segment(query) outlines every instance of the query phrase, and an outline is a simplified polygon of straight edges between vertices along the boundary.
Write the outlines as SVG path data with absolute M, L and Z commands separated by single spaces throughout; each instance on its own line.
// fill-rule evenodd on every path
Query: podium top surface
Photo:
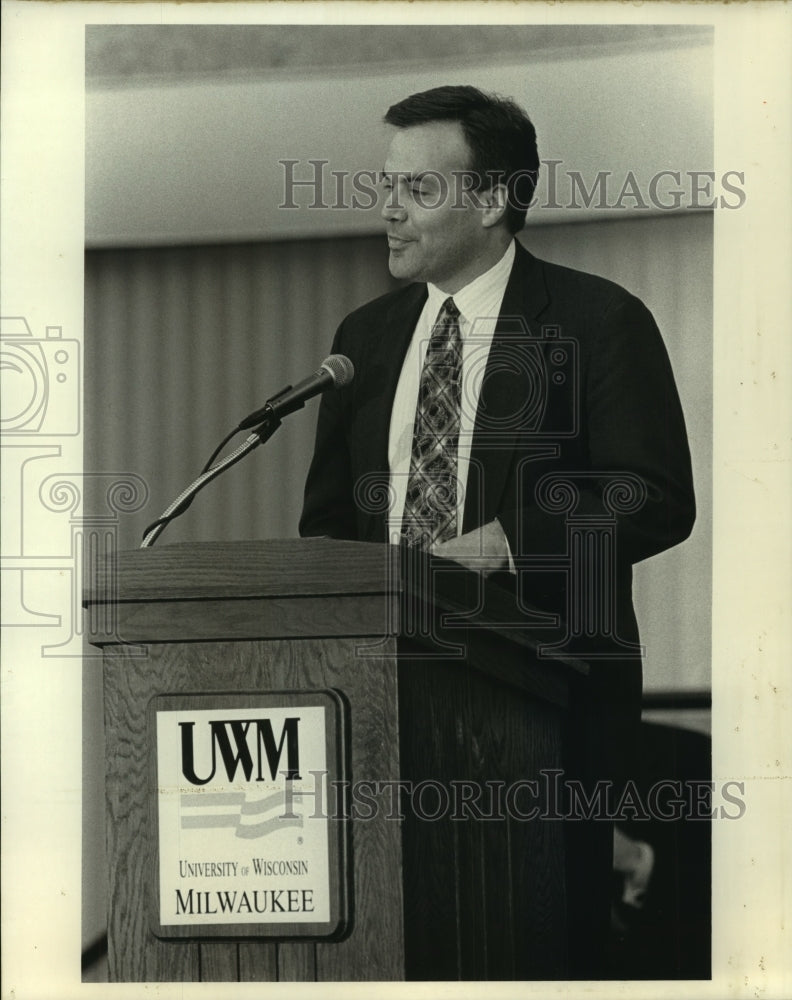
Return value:
M 322 538 L 191 542 L 121 551 L 100 569 L 96 583 L 84 590 L 84 604 L 103 603 L 112 594 L 116 600 L 127 601 L 213 599 L 259 597 L 381 593 L 399 588 L 399 550 L 379 544 Z
M 168 609 L 194 607 L 204 602 L 238 604 L 253 600 L 281 602 L 296 598 L 337 598 L 355 607 L 373 596 L 379 610 L 385 607 L 381 595 L 397 607 L 407 601 L 413 609 L 421 605 L 462 618 L 457 628 L 486 629 L 521 647 L 536 651 L 542 641 L 527 620 L 525 605 L 518 608 L 514 594 L 458 564 L 413 550 L 382 544 L 319 538 L 182 543 L 119 552 L 99 567 L 95 581 L 83 591 L 84 606 L 115 605 L 131 608 L 160 607 L 157 617 L 159 624 L 171 622 Z M 553 658 L 576 673 L 588 674 L 588 665 L 570 655 L 561 653 Z

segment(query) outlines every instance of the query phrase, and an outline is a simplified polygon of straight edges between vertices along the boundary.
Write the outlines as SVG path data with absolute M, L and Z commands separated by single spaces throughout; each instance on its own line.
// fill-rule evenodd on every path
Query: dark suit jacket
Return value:
M 564 615 L 567 574 L 556 557 L 554 571 L 536 568 L 535 556 L 562 557 L 567 549 L 567 517 L 610 518 L 616 537 L 616 600 L 620 638 L 636 642 L 638 637 L 631 597 L 631 565 L 678 543 L 689 535 L 695 514 L 690 458 L 683 416 L 666 350 L 651 314 L 639 300 L 611 281 L 538 260 L 518 245 L 486 368 L 474 431 L 463 525 L 465 532 L 499 518 L 524 581 L 523 593 L 536 605 Z M 319 414 L 315 451 L 306 486 L 300 534 L 385 542 L 387 530 L 389 417 L 402 363 L 427 294 L 424 284 L 413 284 L 368 303 L 348 316 L 339 327 L 332 349 L 352 359 L 356 374 L 350 386 L 324 395 Z M 627 481 L 626 494 L 633 488 L 638 510 L 622 503 L 626 493 L 608 494 L 615 480 Z M 553 476 L 563 474 L 578 497 L 571 511 L 562 501 L 566 495 Z M 523 568 L 521 557 L 535 560 Z

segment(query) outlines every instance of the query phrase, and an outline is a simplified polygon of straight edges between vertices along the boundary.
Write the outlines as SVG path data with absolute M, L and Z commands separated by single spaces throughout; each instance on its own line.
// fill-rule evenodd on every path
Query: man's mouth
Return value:
M 387 238 L 389 248 L 392 250 L 397 250 L 402 248 L 412 241 L 400 238 L 389 234 Z

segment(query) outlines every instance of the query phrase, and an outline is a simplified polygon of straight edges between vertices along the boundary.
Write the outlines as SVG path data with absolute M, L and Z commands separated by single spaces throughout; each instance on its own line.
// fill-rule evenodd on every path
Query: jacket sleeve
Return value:
M 615 516 L 618 559 L 632 564 L 678 544 L 690 534 L 696 515 L 690 455 L 682 410 L 666 349 L 651 313 L 636 297 L 624 293 L 611 297 L 594 328 L 582 381 L 579 455 L 586 456 L 578 467 L 555 468 L 548 462 L 547 476 L 558 474 L 573 484 L 579 495 L 574 511 L 575 516 Z M 525 476 L 517 485 L 518 502 L 499 516 L 514 554 L 559 553 L 566 545 L 566 517 L 551 509 L 549 493 L 541 489 L 541 468 L 525 463 Z

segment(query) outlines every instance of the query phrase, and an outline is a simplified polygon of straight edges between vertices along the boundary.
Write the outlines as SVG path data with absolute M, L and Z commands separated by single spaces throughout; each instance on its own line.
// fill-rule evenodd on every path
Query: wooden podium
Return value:
M 566 979 L 569 956 L 565 885 L 564 823 L 530 816 L 551 807 L 548 776 L 562 769 L 565 709 L 571 683 L 585 683 L 585 666 L 573 660 L 539 658 L 536 644 L 509 594 L 447 561 L 406 557 L 394 548 L 362 543 L 311 539 L 257 542 L 181 544 L 121 553 L 85 598 L 92 644 L 103 647 L 109 877 L 109 971 L 113 981 L 279 981 Z M 285 697 L 320 691 L 340 705 L 335 725 L 344 795 L 365 794 L 350 816 L 349 803 L 327 823 L 335 847 L 331 888 L 344 914 L 328 932 L 272 927 L 260 934 L 243 925 L 212 932 L 157 934 L 150 889 L 158 862 L 152 711 L 156 705 L 235 704 L 240 694 Z

